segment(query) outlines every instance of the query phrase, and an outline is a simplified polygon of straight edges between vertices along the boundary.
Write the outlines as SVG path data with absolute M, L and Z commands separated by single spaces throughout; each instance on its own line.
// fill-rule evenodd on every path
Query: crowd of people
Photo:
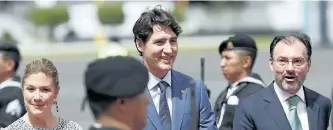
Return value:
M 305 33 L 300 33 L 277 36 L 273 38 L 270 46 L 269 67 L 276 79 L 267 86 L 257 73 L 251 72 L 257 57 L 257 46 L 252 37 L 244 34 L 237 34 L 224 40 L 217 49 L 217 54 L 221 56 L 220 65 L 224 76 L 228 81 L 228 86 L 219 95 L 212 108 L 205 85 L 199 80 L 173 69 L 173 65 L 176 60 L 178 49 L 177 37 L 182 33 L 182 28 L 175 20 L 171 13 L 159 7 L 155 7 L 142 13 L 133 28 L 135 46 L 143 61 L 139 61 L 131 56 L 115 55 L 101 57 L 89 63 L 84 74 L 84 81 L 86 90 L 84 102 L 88 102 L 94 116 L 95 120 L 88 130 L 215 130 L 328 130 L 331 109 L 332 105 L 330 99 L 308 88 L 303 85 L 311 66 L 312 47 L 310 38 Z M 54 116 L 50 108 L 55 105 L 58 112 L 57 98 L 60 91 L 59 76 L 56 66 L 50 60 L 43 58 L 31 61 L 27 64 L 21 81 L 17 80 L 15 73 L 19 65 L 21 57 L 18 48 L 12 44 L 0 44 L 0 126 L 6 130 L 39 130 L 43 129 L 62 130 L 83 130 L 79 124 L 73 121 Z

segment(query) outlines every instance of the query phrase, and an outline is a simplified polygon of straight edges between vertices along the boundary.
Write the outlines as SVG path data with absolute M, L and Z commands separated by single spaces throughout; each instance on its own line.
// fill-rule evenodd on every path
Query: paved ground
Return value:
M 58 104 L 59 102 L 59 111 L 58 115 L 68 119 L 76 121 L 86 129 L 88 125 L 92 123 L 93 119 L 90 113 L 90 110 L 80 111 L 81 102 L 83 97 L 83 84 L 82 75 L 86 66 L 88 62 L 92 60 L 87 58 L 83 58 L 79 59 L 72 59 L 60 60 L 58 59 L 54 61 L 60 72 L 61 89 Z M 187 74 L 196 78 L 200 78 L 200 57 L 206 57 L 206 83 L 212 92 L 211 102 L 214 102 L 218 94 L 221 90 L 225 88 L 226 82 L 220 72 L 219 63 L 220 58 L 216 51 L 208 52 L 180 53 L 177 60 L 175 65 L 175 69 Z M 333 67 L 333 59 L 329 56 L 333 55 L 333 50 L 314 50 L 312 66 L 311 71 L 308 75 L 305 85 L 326 96 L 330 96 L 331 88 L 333 85 L 333 70 L 329 68 Z M 266 83 L 270 83 L 273 77 L 269 69 L 268 64 L 268 60 L 269 52 L 265 51 L 261 51 L 258 56 L 257 61 L 254 68 L 254 71 L 259 73 L 262 77 Z M 23 68 L 25 67 L 21 67 L 21 73 Z

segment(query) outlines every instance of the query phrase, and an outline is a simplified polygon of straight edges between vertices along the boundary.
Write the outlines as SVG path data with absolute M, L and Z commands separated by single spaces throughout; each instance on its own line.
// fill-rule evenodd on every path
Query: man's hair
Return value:
M 182 30 L 180 26 L 176 21 L 170 12 L 163 10 L 160 5 L 150 10 L 148 10 L 142 13 L 138 20 L 136 22 L 133 28 L 134 40 L 135 44 L 137 39 L 145 43 L 149 37 L 153 32 L 153 26 L 158 25 L 162 25 L 170 27 L 172 30 L 176 35 L 177 37 L 181 32 L 182 34 Z M 142 52 L 139 51 L 138 48 L 137 49 L 139 53 L 141 57 L 142 56 Z
M 251 63 L 249 67 L 250 72 L 251 71 L 255 63 L 256 58 L 257 54 L 257 51 L 243 50 L 236 50 L 244 56 L 248 56 L 251 57 Z
M 93 92 L 95 91 L 88 90 L 87 92 L 88 96 L 87 100 L 88 100 L 91 110 L 96 120 L 100 115 L 100 114 L 104 112 L 107 108 L 111 107 L 111 105 L 119 98 L 105 95 L 102 95 L 98 93 Z
M 21 57 L 19 53 L 7 51 L 1 51 L 1 53 L 3 56 L 3 60 L 7 61 L 8 60 L 13 60 L 15 64 L 14 65 L 13 72 L 16 72 L 18 69 L 20 65 Z
M 48 60 L 49 59 L 41 58 L 43 59 L 34 60 L 27 64 L 25 69 L 22 81 L 22 87 L 24 83 L 26 78 L 32 74 L 36 74 L 40 72 L 41 72 L 50 77 L 51 79 L 52 77 L 53 83 L 55 88 L 59 88 L 59 76 L 57 68 L 55 66 L 52 61 Z
M 273 58 L 273 52 L 276 45 L 281 41 L 282 41 L 287 44 L 292 44 L 297 40 L 301 41 L 305 46 L 307 50 L 307 53 L 308 59 L 311 59 L 312 51 L 311 40 L 309 36 L 304 33 L 295 33 L 297 34 L 283 35 L 282 35 L 274 37 L 274 38 L 270 45 L 270 57 Z
M 105 95 L 99 93 L 93 92 L 95 91 L 88 90 L 87 93 L 88 96 L 87 101 L 88 101 L 92 112 L 96 120 L 101 114 L 102 114 L 107 111 L 110 107 L 114 107 L 114 103 L 118 100 L 122 98 L 128 98 L 126 99 L 134 98 L 139 95 L 135 95 L 128 97 L 120 97 Z

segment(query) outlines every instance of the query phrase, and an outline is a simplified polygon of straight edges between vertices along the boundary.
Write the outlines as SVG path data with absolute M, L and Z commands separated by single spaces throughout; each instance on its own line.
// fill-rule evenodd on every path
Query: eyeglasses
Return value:
M 295 67 L 300 67 L 304 65 L 305 63 L 306 65 L 307 60 L 303 58 L 297 58 L 290 60 L 284 58 L 280 58 L 275 60 L 274 59 L 272 60 L 276 61 L 277 65 L 279 65 L 281 67 L 285 67 L 290 63 L 288 62 L 292 62 L 292 65 Z

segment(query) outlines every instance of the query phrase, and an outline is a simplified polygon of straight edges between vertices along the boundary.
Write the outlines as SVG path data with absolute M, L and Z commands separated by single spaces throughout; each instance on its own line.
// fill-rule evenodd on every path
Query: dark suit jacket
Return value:
M 280 102 L 274 89 L 273 82 L 271 85 L 244 99 L 240 102 L 237 108 L 233 124 L 234 130 L 291 130 L 289 123 L 282 106 Z M 330 99 L 323 96 L 314 91 L 304 87 L 304 91 L 306 103 L 309 126 L 309 130 L 327 130 L 329 123 L 330 114 L 332 105 Z
M 222 130 L 232 130 L 234 116 L 237 105 L 233 105 L 227 104 L 227 101 L 226 96 L 228 88 L 225 89 L 225 90 L 221 92 L 217 99 L 215 103 L 214 110 L 216 117 L 216 122 L 219 122 L 222 108 L 222 105 L 225 104 L 225 111 L 223 117 L 222 123 L 219 129 Z M 240 100 L 256 92 L 264 87 L 263 85 L 258 84 L 250 82 L 244 82 L 239 85 L 237 90 L 233 92 L 232 96 L 237 96 L 239 100 Z
M 23 95 L 22 93 L 21 84 L 18 79 L 19 78 L 14 78 L 11 80 L 6 81 L 2 83 L 1 82 L 0 93 L 0 129 L 6 127 L 21 117 L 26 113 L 26 109 L 23 108 L 25 108 Z M 9 109 L 10 107 L 11 109 L 11 110 Z M 10 112 L 7 111 L 10 110 Z M 15 113 L 15 115 L 12 114 Z
M 207 91 L 203 83 L 188 76 L 179 72 L 172 70 L 171 76 L 172 84 L 171 82 L 172 100 L 172 130 L 193 130 L 191 127 L 191 122 L 193 118 L 191 114 L 191 101 L 190 86 L 190 80 L 194 80 L 196 84 L 195 86 L 196 98 L 195 96 L 196 104 L 196 109 L 198 116 L 198 130 L 217 130 L 216 125 L 215 119 L 215 115 L 211 107 L 211 105 L 208 99 Z M 150 97 L 150 103 L 147 108 L 148 114 L 147 124 L 145 130 L 163 130 L 162 124 L 158 116 L 156 109 L 149 92 L 147 88 L 146 94 Z
M 333 116 L 331 116 L 331 124 L 333 124 Z M 333 90 L 332 88 L 331 99 L 333 99 Z M 333 127 L 330 129 L 333 130 Z

